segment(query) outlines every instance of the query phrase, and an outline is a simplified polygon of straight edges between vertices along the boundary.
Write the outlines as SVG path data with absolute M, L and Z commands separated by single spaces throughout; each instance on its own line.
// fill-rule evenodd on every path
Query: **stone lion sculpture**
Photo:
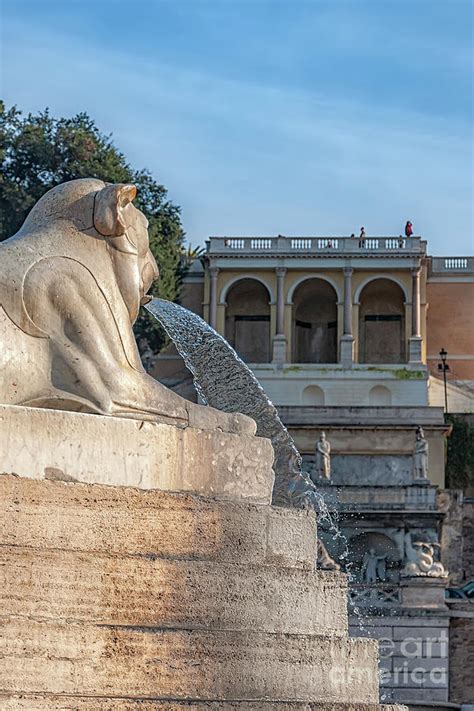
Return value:
M 146 373 L 142 365 L 132 329 L 150 285 L 158 276 L 158 268 L 149 247 L 146 216 L 131 204 L 137 192 L 133 185 L 104 183 L 94 179 L 79 179 L 62 184 L 47 192 L 32 209 L 18 233 L 0 244 L 0 403 L 57 409 L 158 421 L 187 426 L 251 434 L 255 434 L 255 422 L 244 415 L 225 413 L 189 402 L 166 388 Z

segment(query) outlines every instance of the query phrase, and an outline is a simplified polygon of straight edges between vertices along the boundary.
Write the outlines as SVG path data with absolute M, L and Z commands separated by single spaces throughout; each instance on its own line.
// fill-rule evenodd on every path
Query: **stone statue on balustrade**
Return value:
M 379 581 L 384 581 L 386 577 L 386 562 L 387 554 L 381 555 L 377 555 L 374 548 L 370 548 L 370 550 L 364 554 L 361 571 L 366 583 L 376 583 Z
M 327 440 L 325 432 L 323 430 L 316 444 L 315 451 L 315 465 L 313 475 L 310 477 L 316 482 L 320 479 L 325 479 L 330 480 L 331 476 L 331 464 L 330 457 L 331 447 L 329 441 Z
M 422 427 L 418 427 L 416 431 L 416 437 L 413 455 L 413 474 L 414 480 L 418 482 L 429 483 L 428 474 L 428 458 L 429 446 L 424 436 L 424 433 Z
M 158 268 L 150 250 L 146 216 L 132 205 L 137 189 L 129 184 L 107 184 L 97 179 L 78 179 L 56 186 L 44 195 L 32 209 L 18 233 L 0 244 L 0 404 L 57 409 L 155 421 L 210 430 L 254 434 L 256 427 L 252 419 L 243 415 L 222 412 L 187 401 L 149 376 L 142 365 L 132 329 L 141 305 L 151 299 L 146 293 L 158 275 Z
M 446 577 L 448 573 L 441 562 L 435 559 L 435 549 L 440 550 L 440 544 L 435 542 L 417 541 L 412 541 L 412 534 L 408 531 L 405 535 L 405 565 L 401 572 L 405 576 L 415 576 Z

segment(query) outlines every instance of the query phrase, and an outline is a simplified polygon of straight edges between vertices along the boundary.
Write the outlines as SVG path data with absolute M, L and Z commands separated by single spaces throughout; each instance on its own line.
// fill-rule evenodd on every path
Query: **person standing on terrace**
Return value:
M 412 236 L 413 234 L 413 230 L 412 223 L 409 221 L 407 221 L 405 227 L 405 236 L 408 238 Z

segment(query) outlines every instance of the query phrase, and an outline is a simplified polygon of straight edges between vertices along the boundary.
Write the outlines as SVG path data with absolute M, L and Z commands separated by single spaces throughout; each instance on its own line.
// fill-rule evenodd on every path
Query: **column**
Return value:
M 409 342 L 409 362 L 418 363 L 422 362 L 422 348 L 421 325 L 421 304 L 420 281 L 420 269 L 417 268 L 412 271 L 412 303 L 411 336 Z
M 344 292 L 343 315 L 343 333 L 340 345 L 340 361 L 343 366 L 348 368 L 352 367 L 354 360 L 354 341 L 352 325 L 352 278 L 353 270 L 350 266 L 343 269 L 344 277 Z
M 420 326 L 420 313 L 421 309 L 420 304 L 420 270 L 417 269 L 412 271 L 412 330 L 411 337 L 421 337 Z
M 277 284 L 277 320 L 276 331 L 277 335 L 284 335 L 284 278 L 286 274 L 287 270 L 285 267 L 277 267 L 275 271 L 276 271 Z
M 343 334 L 346 335 L 352 336 L 352 280 L 353 268 L 344 268 L 344 323 Z
M 209 310 L 209 323 L 211 327 L 215 329 L 217 324 L 217 281 L 218 277 L 219 269 L 218 267 L 212 267 L 209 269 L 210 281 L 210 287 Z
M 272 344 L 273 348 L 272 362 L 282 365 L 286 359 L 286 350 L 287 344 L 285 334 L 285 277 L 287 270 L 285 267 L 276 267 L 277 294 L 276 303 L 277 308 L 276 319 L 276 334 L 274 335 Z

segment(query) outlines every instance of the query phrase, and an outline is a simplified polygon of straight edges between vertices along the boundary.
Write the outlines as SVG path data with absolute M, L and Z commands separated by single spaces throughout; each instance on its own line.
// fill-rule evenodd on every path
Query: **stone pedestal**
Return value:
M 182 428 L 171 425 L 130 419 L 35 408 L 0 405 L 0 473 L 36 478 L 177 491 L 190 491 L 204 495 L 232 499 L 236 497 L 258 503 L 270 503 L 274 477 L 272 467 L 273 451 L 269 441 L 258 437 L 200 430 L 192 427 Z
M 311 511 L 270 507 L 272 451 L 266 440 L 186 430 L 160 425 L 146 429 L 136 422 L 86 415 L 8 408 L 3 411 L 0 480 L 0 561 L 5 572 L 0 589 L 3 629 L 0 644 L 0 707 L 11 710 L 160 711 L 238 709 L 267 711 L 278 708 L 296 711 L 337 703 L 340 710 L 376 711 L 378 699 L 377 645 L 373 640 L 349 638 L 347 630 L 347 591 L 345 575 L 316 571 L 316 521 Z M 201 495 L 183 491 L 197 486 Z
M 340 362 L 344 368 L 352 368 L 354 361 L 354 340 L 353 336 L 349 335 L 342 335 L 340 342 Z
M 409 363 L 422 363 L 422 337 L 418 336 L 412 336 L 409 340 Z
M 286 354 L 287 344 L 286 337 L 282 334 L 278 334 L 274 336 L 272 346 L 273 353 L 272 354 L 272 362 L 277 364 L 282 365 L 286 362 Z
M 401 578 L 400 584 L 401 588 L 401 604 L 403 608 L 434 609 L 447 610 L 445 599 L 445 591 L 448 584 L 448 577 L 418 576 L 411 577 L 407 576 Z

